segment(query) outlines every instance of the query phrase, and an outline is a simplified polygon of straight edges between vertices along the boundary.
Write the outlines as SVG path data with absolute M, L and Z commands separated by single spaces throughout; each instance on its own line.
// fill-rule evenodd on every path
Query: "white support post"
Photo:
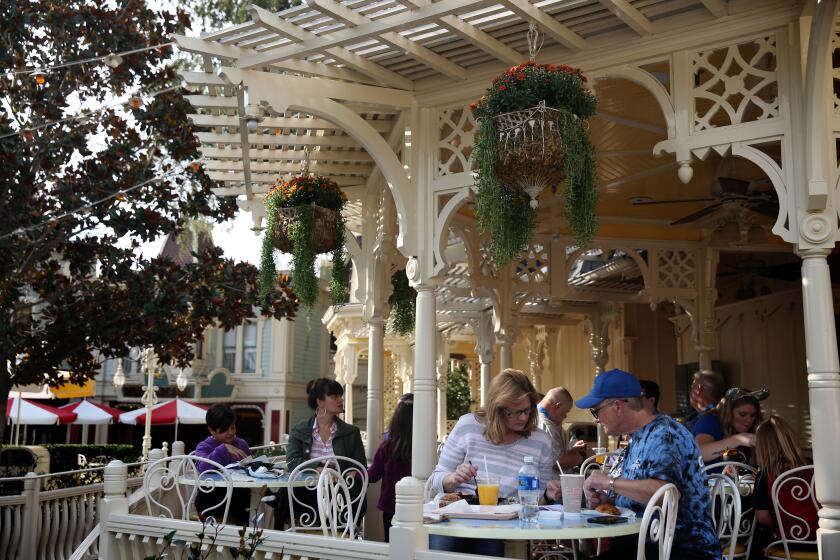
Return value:
M 372 461 L 383 432 L 383 395 L 384 373 L 384 350 L 385 320 L 380 317 L 373 317 L 369 319 L 368 358 L 367 413 L 366 425 L 367 433 L 367 460 Z
M 28 551 L 23 556 L 34 555 L 38 545 L 41 510 L 39 497 L 41 485 L 41 479 L 33 472 L 28 472 L 25 477 L 23 494 L 25 498 L 23 510 L 22 531 L 20 547 L 20 551 Z
M 99 541 L 99 558 L 117 558 L 121 556 L 117 550 L 118 543 L 114 537 L 107 529 L 108 523 L 111 516 L 121 514 L 128 514 L 127 485 L 127 466 L 121 461 L 116 460 L 110 462 L 105 468 L 103 474 L 103 496 L 99 505 L 100 532 Z
M 482 407 L 485 405 L 491 377 L 491 372 L 493 357 L 493 337 L 492 314 L 486 313 L 480 317 L 474 327 L 476 338 L 476 345 L 475 350 L 478 356 L 480 363 L 480 404 Z
M 838 355 L 830 274 L 826 259 L 830 251 L 825 249 L 799 251 L 802 260 L 802 281 L 808 379 L 812 437 L 812 444 L 815 469 L 815 486 L 818 499 L 822 506 L 819 512 L 819 526 L 817 538 L 821 560 L 840 558 L 840 487 L 837 483 L 836 467 L 840 462 L 840 409 L 840 364 Z
M 185 443 L 182 441 L 174 441 L 172 445 L 172 449 L 171 450 L 172 456 L 176 456 L 185 455 Z
M 448 378 L 447 376 L 449 364 L 448 353 L 448 340 L 443 336 L 438 333 L 438 352 L 436 360 L 437 396 L 437 441 L 441 442 L 445 439 L 447 432 L 447 388 Z
M 433 423 L 429 420 L 435 418 L 436 408 L 436 341 L 437 337 L 436 318 L 436 303 L 433 285 L 419 284 L 414 286 L 417 292 L 416 301 L 414 369 L 414 410 L 412 460 L 412 477 L 423 480 L 427 480 L 436 465 L 436 436 Z
M 390 540 L 389 557 L 393 560 L 402 560 L 415 557 L 415 552 L 428 549 L 428 531 L 423 524 L 424 480 L 411 477 L 405 477 L 396 484 L 395 514 L 390 534 Z

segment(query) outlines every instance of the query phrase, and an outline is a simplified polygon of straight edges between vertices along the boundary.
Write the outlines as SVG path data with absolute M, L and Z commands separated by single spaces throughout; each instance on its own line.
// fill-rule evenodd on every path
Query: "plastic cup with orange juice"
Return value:
M 494 506 L 498 504 L 499 490 L 499 479 L 497 476 L 489 475 L 485 475 L 476 477 L 477 485 L 477 492 L 480 506 Z
M 603 465 L 606 459 L 606 454 L 608 453 L 608 449 L 604 447 L 597 447 L 592 449 L 595 454 L 595 462 L 601 465 Z

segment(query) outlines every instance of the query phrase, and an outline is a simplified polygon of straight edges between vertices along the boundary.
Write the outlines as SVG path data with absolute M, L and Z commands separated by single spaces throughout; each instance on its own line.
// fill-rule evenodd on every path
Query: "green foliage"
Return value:
M 416 297 L 416 290 L 410 286 L 405 270 L 403 269 L 394 273 L 391 278 L 392 289 L 392 293 L 389 298 L 390 314 L 393 331 L 402 336 L 406 335 L 414 331 L 415 323 Z
M 251 18 L 247 10 L 250 5 L 255 5 L 273 12 L 282 11 L 292 6 L 300 4 L 300 0 L 188 0 L 187 4 L 202 21 L 207 29 L 216 29 L 235 24 L 250 22 Z
M 198 542 L 186 542 L 176 539 L 177 530 L 171 531 L 164 536 L 162 549 L 155 555 L 146 556 L 143 560 L 163 560 L 169 557 L 169 550 L 175 544 L 186 547 L 188 552 L 187 560 L 205 560 L 212 554 L 216 552 L 216 542 L 223 526 L 217 524 L 211 516 L 203 520 L 201 531 L 196 534 Z M 257 526 L 263 521 L 264 513 L 260 513 L 253 520 L 254 524 L 251 528 L 241 527 L 238 532 L 240 538 L 238 547 L 228 547 L 232 560 L 250 560 L 256 555 L 257 549 L 265 540 L 262 527 Z M 279 553 L 282 558 L 283 546 Z M 208 539 L 206 545 L 204 539 Z
M 80 106 L 98 108 L 131 94 L 158 91 L 178 84 L 171 46 L 123 56 L 123 63 L 113 69 L 100 62 L 55 69 L 36 78 L 27 72 L 3 79 L 0 96 L 0 224 L 0 417 L 4 414 L 10 385 L 46 382 L 60 386 L 59 368 L 70 371 L 69 382 L 79 384 L 99 373 L 101 358 L 126 357 L 131 347 L 153 346 L 162 363 L 187 366 L 193 358 L 193 343 L 212 324 L 228 329 L 253 316 L 256 304 L 264 316 L 293 316 L 297 306 L 283 285 L 258 302 L 256 267 L 232 262 L 214 247 L 201 247 L 190 264 L 180 265 L 163 258 L 148 260 L 137 252 L 140 243 L 168 235 L 176 238 L 190 219 L 227 220 L 236 214 L 234 198 L 218 199 L 211 190 L 216 186 L 199 163 L 198 141 L 186 116 L 196 111 L 178 90 L 162 93 L 125 108 L 116 105 L 86 119 L 69 119 L 45 128 L 35 128 L 77 113 Z M 111 5 L 94 0 L 23 0 L 2 3 L 3 32 L 0 36 L 0 68 L 40 68 L 169 42 L 170 33 L 183 33 L 190 22 L 184 13 L 155 12 L 139 1 Z
M 596 113 L 596 98 L 585 87 L 586 79 L 579 70 L 563 65 L 539 65 L 530 61 L 519 66 L 513 67 L 495 79 L 485 95 L 470 107 L 478 120 L 473 156 L 478 166 L 476 204 L 476 214 L 480 231 L 490 233 L 489 251 L 494 263 L 501 266 L 515 260 L 527 245 L 533 233 L 536 210 L 531 208 L 529 197 L 520 190 L 508 187 L 501 183 L 497 175 L 499 156 L 498 132 L 493 117 L 500 114 L 535 107 L 543 100 L 548 107 L 560 110 L 560 133 L 565 148 L 564 170 L 565 176 L 564 213 L 579 244 L 584 247 L 592 238 L 597 228 L 595 210 L 597 202 L 595 152 L 586 130 L 585 119 Z
M 470 412 L 473 402 L 470 396 L 470 390 L 468 370 L 465 365 L 459 364 L 455 369 L 450 368 L 447 374 L 446 396 L 447 408 L 447 419 L 457 419 L 461 416 Z
M 320 176 L 303 175 L 287 181 L 280 181 L 266 196 L 267 221 L 263 239 L 260 274 L 260 292 L 262 297 L 267 297 L 276 281 L 276 266 L 274 260 L 274 240 L 278 225 L 277 213 L 279 208 L 297 208 L 296 219 L 287 232 L 293 245 L 292 258 L 292 289 L 306 311 L 310 312 L 316 301 L 319 291 L 319 281 L 315 271 L 316 251 L 311 238 L 311 233 L 316 224 L 313 204 L 338 211 L 337 245 L 332 252 L 332 271 L 329 290 L 333 305 L 343 304 L 347 301 L 350 269 L 345 256 L 345 226 L 341 210 L 346 202 L 346 196 L 333 181 Z
M 94 466 L 103 466 L 114 460 L 119 460 L 127 464 L 139 462 L 141 457 L 137 449 L 130 445 L 112 444 L 44 444 L 43 446 L 50 454 L 50 473 L 57 473 L 83 469 Z M 80 486 L 90 484 L 99 483 L 103 481 L 101 469 L 94 471 L 55 476 L 45 479 L 43 488 L 49 490 Z M 140 466 L 130 467 L 128 476 L 138 476 L 140 472 Z M 78 461 L 79 455 L 83 455 L 87 462 L 86 466 L 80 466 Z

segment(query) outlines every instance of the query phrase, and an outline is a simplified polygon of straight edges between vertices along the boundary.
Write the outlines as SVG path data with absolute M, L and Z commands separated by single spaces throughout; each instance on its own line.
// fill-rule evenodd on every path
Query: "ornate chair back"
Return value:
M 790 545 L 813 545 L 816 552 L 816 534 L 808 520 L 802 517 L 803 510 L 812 511 L 815 517 L 820 505 L 816 498 L 814 483 L 814 468 L 812 464 L 786 471 L 778 476 L 772 485 L 771 492 L 776 522 L 780 538 L 769 545 L 765 550 L 765 556 L 769 558 L 782 558 L 788 560 L 792 558 Z M 779 496 L 785 496 L 787 504 L 782 504 Z M 799 557 L 803 552 L 794 551 L 794 557 Z M 792 506 L 796 506 L 797 511 L 791 511 Z
M 229 473 L 222 465 L 209 459 L 192 455 L 179 455 L 160 459 L 151 463 L 144 474 L 143 486 L 147 510 L 150 515 L 174 519 L 189 520 L 192 507 L 195 503 L 200 518 L 212 517 L 216 523 L 224 524 L 227 520 L 233 486 Z M 210 503 L 200 498 L 207 494 Z M 204 502 L 200 505 L 196 504 L 196 500 Z
M 308 460 L 298 465 L 289 476 L 289 489 L 288 494 L 290 517 L 290 531 L 321 531 L 323 535 L 338 538 L 360 538 L 359 522 L 368 484 L 367 470 L 364 465 L 350 458 L 335 456 L 327 456 Z M 311 504 L 314 496 L 315 507 Z
M 676 486 L 672 483 L 668 483 L 659 488 L 650 499 L 644 511 L 637 547 L 637 560 L 646 560 L 645 551 L 646 542 L 650 541 L 658 546 L 658 560 L 669 560 L 675 531 L 680 494 Z
M 599 472 L 609 473 L 613 466 L 620 456 L 621 452 L 615 451 L 617 452 L 612 452 L 593 455 L 585 459 L 581 464 L 579 473 L 586 477 L 593 472 Z
M 752 495 L 755 489 L 755 482 L 759 471 L 754 467 L 744 463 L 732 461 L 725 461 L 707 465 L 702 470 L 709 475 L 713 471 L 721 470 L 723 474 L 733 479 L 737 486 L 741 499 L 741 516 L 738 533 L 738 541 L 732 554 L 724 548 L 724 556 L 731 558 L 750 558 L 751 548 L 756 529 L 755 510 L 752 504 Z
M 712 521 L 724 552 L 724 557 L 728 560 L 732 560 L 735 554 L 741 523 L 741 497 L 738 486 L 735 480 L 729 476 L 718 473 L 709 474 L 710 488 L 710 505 Z

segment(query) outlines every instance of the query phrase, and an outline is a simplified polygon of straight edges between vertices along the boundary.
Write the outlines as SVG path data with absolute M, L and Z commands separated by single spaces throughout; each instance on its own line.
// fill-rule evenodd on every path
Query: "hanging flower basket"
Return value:
M 315 267 L 316 255 L 332 252 L 332 276 L 330 284 L 330 294 L 333 304 L 345 303 L 349 281 L 349 266 L 345 259 L 344 221 L 341 211 L 347 199 L 336 183 L 324 177 L 308 175 L 305 164 L 303 174 L 288 181 L 279 180 L 275 186 L 266 196 L 267 223 L 263 241 L 260 278 L 260 291 L 264 297 L 277 287 L 277 273 L 273 255 L 275 247 L 292 255 L 292 288 L 305 309 L 310 312 L 318 296 L 319 287 Z
M 344 226 L 340 211 L 312 204 L 314 224 L 310 232 L 310 241 L 314 251 L 318 254 L 332 252 L 338 244 L 340 228 Z M 293 253 L 293 242 L 289 235 L 290 230 L 297 221 L 301 211 L 307 206 L 297 206 L 289 208 L 277 208 L 274 241 L 274 246 L 282 252 Z
M 516 259 L 532 238 L 539 194 L 549 187 L 554 191 L 563 186 L 564 212 L 579 245 L 586 246 L 596 231 L 595 150 L 589 138 L 586 119 L 595 113 L 596 99 L 586 87 L 586 79 L 580 70 L 563 65 L 539 64 L 529 61 L 509 69 L 495 79 L 485 95 L 471 107 L 478 121 L 473 157 L 477 165 L 476 212 L 480 231 L 490 233 L 489 251 L 495 263 L 502 266 Z
M 405 269 L 400 269 L 391 276 L 392 292 L 389 298 L 390 314 L 391 324 L 393 332 L 401 336 L 405 336 L 414 331 L 415 323 L 416 301 L 416 290 L 410 286 Z

